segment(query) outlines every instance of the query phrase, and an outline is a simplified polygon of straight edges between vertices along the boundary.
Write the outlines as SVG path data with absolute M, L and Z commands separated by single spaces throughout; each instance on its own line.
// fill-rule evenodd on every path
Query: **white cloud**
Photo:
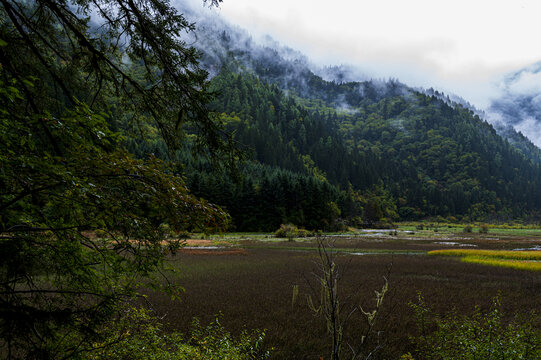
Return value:
M 541 93 L 541 72 L 534 73 L 527 71 L 522 71 L 512 81 L 506 84 L 506 91 L 519 95 L 525 95 L 537 93 Z
M 226 0 L 222 3 L 220 12 L 233 22 L 254 32 L 268 33 L 286 45 L 299 49 L 319 64 L 333 64 L 348 63 L 366 68 L 380 77 L 397 77 L 405 82 L 415 86 L 435 87 L 454 92 L 481 106 L 486 105 L 489 97 L 494 95 L 493 82 L 503 74 L 541 60 L 541 49 L 538 45 L 538 36 L 541 32 L 541 23 L 538 19 L 541 9 L 541 0 L 494 1 L 490 0 L 460 0 L 442 2 L 433 0 L 380 0 L 376 1 L 358 0 L 337 0 L 331 1 L 309 0 Z

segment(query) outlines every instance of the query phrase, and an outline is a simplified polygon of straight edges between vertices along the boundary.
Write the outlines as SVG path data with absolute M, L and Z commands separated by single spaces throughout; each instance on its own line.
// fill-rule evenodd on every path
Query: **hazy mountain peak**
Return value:
M 364 98 L 376 99 L 393 95 L 407 96 L 416 91 L 438 98 L 451 107 L 459 106 L 467 109 L 493 125 L 501 136 L 507 139 L 529 158 L 537 162 L 541 162 L 541 151 L 522 134 L 527 135 L 537 146 L 541 146 L 541 95 L 541 62 L 537 63 L 506 76 L 501 83 L 502 97 L 494 101 L 491 107 L 485 111 L 478 109 L 458 95 L 446 94 L 433 88 L 427 89 L 411 88 L 395 79 L 375 80 L 357 67 L 351 65 L 327 66 L 316 65 L 300 52 L 284 45 L 267 35 L 253 36 L 245 30 L 226 21 L 217 10 L 210 10 L 191 0 L 178 0 L 188 19 L 195 22 L 197 30 L 187 40 L 203 52 L 203 65 L 213 77 L 225 66 L 230 70 L 237 72 L 250 72 L 264 81 L 278 85 L 283 90 L 310 99 L 320 98 L 326 101 L 327 105 L 335 108 L 340 111 L 354 112 L 358 101 Z
M 498 98 L 492 101 L 491 105 L 487 111 L 489 120 L 497 126 L 502 127 L 511 126 L 516 130 L 527 136 L 537 147 L 541 147 L 541 62 L 536 63 L 510 74 L 504 78 L 500 86 L 502 90 L 502 95 Z

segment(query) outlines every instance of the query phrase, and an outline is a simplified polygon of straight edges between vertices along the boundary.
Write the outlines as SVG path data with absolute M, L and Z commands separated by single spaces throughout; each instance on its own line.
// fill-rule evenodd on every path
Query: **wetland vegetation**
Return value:
M 428 256 L 430 252 L 453 251 L 459 253 L 470 251 L 485 254 L 533 254 L 532 259 L 539 259 L 540 251 L 513 251 L 517 249 L 537 249 L 541 244 L 541 231 L 534 229 L 502 229 L 492 226 L 488 234 L 476 232 L 464 233 L 462 224 L 453 228 L 440 225 L 435 233 L 432 226 L 417 231 L 418 224 L 408 224 L 395 229 L 361 230 L 352 232 L 319 235 L 334 242 L 337 266 L 340 270 L 338 293 L 343 300 L 343 307 L 357 302 L 367 309 L 374 306 L 374 290 L 380 289 L 384 277 L 388 277 L 389 287 L 374 329 L 378 335 L 369 344 L 371 350 L 381 345 L 374 359 L 396 359 L 410 352 L 414 358 L 429 358 L 421 354 L 417 338 L 422 335 L 417 325 L 416 314 L 408 304 L 416 302 L 420 293 L 431 311 L 445 319 L 449 316 L 483 314 L 493 310 L 493 300 L 498 296 L 503 314 L 503 325 L 515 321 L 516 317 L 524 317 L 537 333 L 537 350 L 539 346 L 541 325 L 539 298 L 541 279 L 540 272 L 482 265 L 460 261 L 454 256 Z M 314 275 L 318 264 L 317 237 L 287 239 L 277 238 L 272 234 L 237 234 L 209 235 L 202 241 L 187 240 L 188 248 L 168 258 L 168 264 L 178 270 L 178 277 L 174 277 L 185 289 L 181 303 L 172 302 L 169 298 L 158 293 L 148 292 L 148 298 L 170 329 L 188 331 L 191 317 L 203 315 L 203 320 L 211 322 L 214 314 L 222 313 L 224 326 L 235 334 L 246 328 L 266 329 L 265 346 L 271 350 L 271 359 L 301 359 L 328 358 L 329 344 L 325 323 L 309 309 L 306 297 L 319 298 L 318 280 Z M 349 331 L 345 331 L 344 341 L 353 343 L 367 324 L 362 318 L 353 319 Z M 294 287 L 298 287 L 297 301 L 292 305 L 291 298 Z

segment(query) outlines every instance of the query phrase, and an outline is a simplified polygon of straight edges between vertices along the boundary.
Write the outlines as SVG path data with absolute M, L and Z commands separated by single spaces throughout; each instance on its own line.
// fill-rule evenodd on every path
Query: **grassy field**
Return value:
M 461 259 L 461 261 L 466 262 L 499 267 L 505 267 L 519 270 L 534 271 L 541 271 L 541 263 L 539 262 L 526 261 L 501 259 L 470 256 L 466 256 Z
M 492 266 L 504 267 L 521 270 L 534 271 L 541 271 L 541 251 L 516 251 L 494 250 L 482 250 L 460 249 L 453 249 L 449 250 L 435 250 L 427 252 L 429 255 L 452 256 L 460 257 L 463 262 L 473 263 Z
M 451 256 L 425 256 L 429 251 L 449 249 L 504 250 L 517 255 L 522 252 L 509 250 L 534 248 L 541 245 L 541 238 L 525 236 L 521 233 L 498 235 L 491 230 L 488 234 L 470 233 L 466 234 L 460 229 L 452 231 L 400 228 L 396 231 L 359 231 L 329 236 L 324 240 L 333 242 L 338 252 L 339 294 L 344 311 L 357 303 L 369 310 L 374 304 L 374 291 L 381 288 L 384 276 L 389 279 L 390 290 L 386 297 L 376 328 L 379 336 L 372 339 L 371 346 L 375 347 L 378 340 L 383 346 L 376 359 L 397 359 L 403 354 L 413 350 L 409 337 L 417 334 L 416 322 L 408 303 L 414 302 L 420 290 L 428 305 L 439 313 L 446 314 L 454 309 L 465 314 L 473 312 L 475 306 L 490 309 L 492 298 L 499 294 L 507 318 L 512 319 L 516 314 L 541 313 L 541 277 L 539 272 L 521 271 L 510 268 L 486 266 L 478 263 L 457 261 Z M 328 339 L 324 322 L 312 313 L 307 304 L 306 295 L 319 298 L 316 275 L 318 261 L 316 239 L 308 238 L 291 241 L 277 239 L 265 234 L 234 234 L 208 237 L 204 241 L 188 243 L 189 248 L 169 258 L 168 263 L 179 271 L 171 279 L 187 289 L 180 301 L 171 301 L 167 296 L 148 291 L 148 300 L 170 328 L 188 332 L 192 317 L 197 316 L 204 322 L 210 322 L 215 314 L 222 313 L 222 324 L 233 333 L 239 333 L 244 328 L 267 329 L 266 344 L 274 349 L 272 359 L 311 359 L 328 358 Z M 346 340 L 352 343 L 367 323 L 360 317 L 352 317 L 344 336 Z M 293 288 L 299 286 L 298 300 L 292 305 Z M 537 326 L 541 329 L 541 319 L 536 317 Z
M 532 261 L 537 260 L 541 260 L 541 251 L 516 251 L 494 250 L 483 250 L 461 249 L 450 249 L 452 250 L 445 249 L 447 250 L 437 250 L 429 251 L 428 255 L 458 256 L 499 259 L 518 260 L 528 260 Z
M 422 227 L 421 233 L 425 232 L 429 233 L 435 229 L 439 232 L 446 233 L 457 233 L 464 232 L 464 229 L 471 225 L 471 233 L 479 233 L 483 226 L 488 230 L 487 234 L 505 236 L 515 236 L 538 237 L 541 239 L 541 226 L 535 225 L 505 225 L 483 224 L 479 223 L 467 224 L 443 223 L 416 222 L 411 222 L 407 223 L 400 223 L 398 229 L 417 231 Z

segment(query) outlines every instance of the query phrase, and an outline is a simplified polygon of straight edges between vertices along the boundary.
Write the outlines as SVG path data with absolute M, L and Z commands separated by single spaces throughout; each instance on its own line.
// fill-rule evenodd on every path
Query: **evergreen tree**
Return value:
M 126 151 L 119 127 L 158 128 L 169 150 L 158 144 L 152 151 L 159 155 L 181 147 L 182 130 L 190 129 L 195 138 L 193 145 L 213 154 L 229 154 L 218 121 L 206 108 L 211 95 L 207 90 L 206 72 L 199 68 L 196 51 L 180 40 L 181 32 L 194 29 L 167 1 L 106 0 L 69 2 L 62 0 L 1 0 L 0 49 L 0 269 L 0 332 L 3 355 L 9 358 L 70 358 L 88 350 L 97 333 L 96 329 L 109 319 L 121 303 L 134 297 L 141 280 L 152 276 L 162 261 L 165 247 L 174 250 L 178 243 L 167 238 L 168 229 L 205 231 L 225 227 L 228 218 L 222 210 L 190 195 L 177 167 L 168 165 L 153 157 L 138 161 Z M 89 21 L 90 14 L 101 15 L 99 27 Z

